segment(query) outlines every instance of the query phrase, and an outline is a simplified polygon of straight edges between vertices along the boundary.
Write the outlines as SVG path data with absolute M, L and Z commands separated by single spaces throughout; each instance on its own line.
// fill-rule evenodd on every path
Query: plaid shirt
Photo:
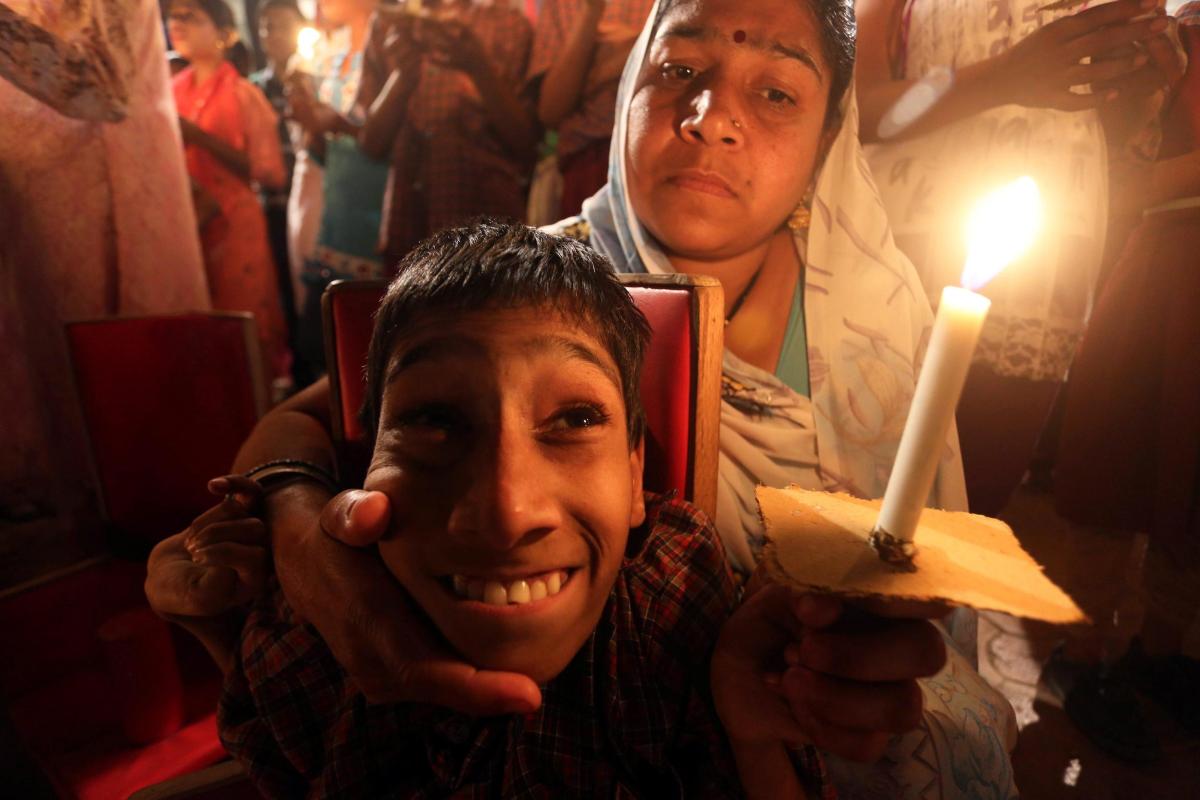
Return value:
M 607 797 L 740 797 L 734 762 L 708 692 L 708 663 L 719 629 L 736 604 L 735 588 L 711 523 L 688 504 L 647 494 L 647 524 L 632 532 L 628 553 L 595 631 L 563 672 L 543 687 L 543 706 L 532 714 L 479 719 L 424 704 L 370 705 L 352 685 L 313 628 L 298 623 L 277 587 L 254 608 L 244 629 L 238 665 L 227 680 L 218 718 L 222 741 L 231 754 L 247 764 L 258 787 L 267 797 Z M 814 785 L 813 797 L 833 797 L 815 751 L 799 751 L 797 763 Z
M 434 232 L 485 215 L 522 219 L 525 215 L 525 197 L 536 154 L 534 147 L 522 154 L 511 153 L 489 122 L 482 98 L 472 79 L 459 70 L 443 68 L 423 59 L 419 82 L 408 102 L 407 116 L 393 143 L 389 191 L 385 202 L 382 244 L 388 260 L 401 258 L 418 242 Z M 501 83 L 521 88 L 534 33 L 528 19 L 518 11 L 497 4 L 478 3 L 453 7 L 454 16 L 466 25 L 478 39 Z M 390 77 L 383 54 L 388 25 L 373 23 L 364 52 L 364 95 L 372 99 Z M 520 97 L 532 119 L 535 99 L 527 92 Z
M 585 77 L 579 106 L 558 126 L 558 154 L 560 158 L 574 154 L 594 143 L 608 140 L 612 136 L 619 74 L 606 80 L 596 80 L 590 71 Z M 566 44 L 569 33 L 577 18 L 585 9 L 585 0 L 545 0 L 539 13 L 528 74 L 530 82 L 540 82 Z M 592 68 L 599 61 L 618 60 L 621 64 L 632 48 L 634 40 L 646 21 L 654 0 L 608 0 L 599 24 L 598 41 L 593 53 Z

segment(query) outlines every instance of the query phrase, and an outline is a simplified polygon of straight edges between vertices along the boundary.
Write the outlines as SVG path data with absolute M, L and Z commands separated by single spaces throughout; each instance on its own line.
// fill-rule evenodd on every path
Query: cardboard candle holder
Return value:
M 925 509 L 913 540 L 917 550 L 911 572 L 883 562 L 869 540 L 879 514 L 880 502 L 863 500 L 847 495 L 806 490 L 796 486 L 781 490 L 760 486 L 756 493 L 768 539 L 761 560 L 773 580 L 799 588 L 852 596 L 939 602 L 1062 624 L 1089 621 L 1074 601 L 1044 574 L 1042 568 L 1020 545 L 1010 527 L 998 520 L 968 513 Z

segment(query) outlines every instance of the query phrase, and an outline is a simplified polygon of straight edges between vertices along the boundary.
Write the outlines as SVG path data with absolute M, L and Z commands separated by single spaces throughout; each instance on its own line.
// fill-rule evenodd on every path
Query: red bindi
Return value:
M 734 32 L 732 37 L 734 42 L 739 44 L 743 43 L 746 39 L 746 33 L 742 30 L 739 29 Z

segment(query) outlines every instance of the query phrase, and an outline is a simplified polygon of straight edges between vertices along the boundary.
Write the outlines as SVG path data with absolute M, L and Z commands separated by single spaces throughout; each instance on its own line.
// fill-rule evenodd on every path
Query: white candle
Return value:
M 911 543 L 934 482 L 956 407 L 990 303 L 987 298 L 975 292 L 1030 246 L 1040 223 L 1040 197 L 1035 183 L 1026 176 L 987 195 L 975 208 L 968 225 L 969 253 L 963 276 L 963 287 L 944 288 L 931 336 L 876 527 L 876 542 L 882 554 L 888 545 L 893 549 Z
M 885 494 L 877 526 L 883 532 L 903 541 L 911 541 L 933 484 L 955 410 L 990 303 L 986 297 L 963 288 L 948 286 L 943 290 L 929 345 Z

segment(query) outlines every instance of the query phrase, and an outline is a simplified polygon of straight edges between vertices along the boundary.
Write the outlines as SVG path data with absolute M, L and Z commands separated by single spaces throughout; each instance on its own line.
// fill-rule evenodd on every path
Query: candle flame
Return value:
M 316 46 L 321 36 L 320 32 L 316 28 L 307 26 L 300 29 L 297 35 L 297 53 L 304 62 L 309 63 L 314 60 Z
M 962 277 L 962 286 L 973 291 L 979 290 L 1028 249 L 1036 237 L 1042 221 L 1042 201 L 1036 182 L 1027 175 L 994 190 L 979 201 L 972 211 L 967 224 L 968 254 Z

